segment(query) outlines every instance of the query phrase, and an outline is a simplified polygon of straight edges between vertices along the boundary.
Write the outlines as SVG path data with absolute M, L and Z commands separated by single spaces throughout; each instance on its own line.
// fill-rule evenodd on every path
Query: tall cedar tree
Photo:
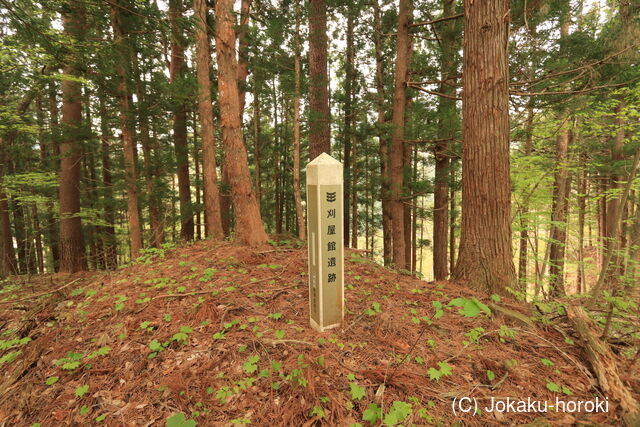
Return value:
M 303 213 L 302 200 L 300 188 L 300 154 L 301 148 L 300 125 L 300 121 L 301 63 L 300 17 L 300 0 L 296 0 L 295 9 L 294 57 L 294 61 L 295 83 L 293 105 L 293 122 L 294 141 L 293 164 L 293 188 L 298 229 L 298 237 L 301 241 L 305 239 L 305 223 Z
M 18 272 L 13 241 L 12 231 L 10 221 L 8 197 L 3 185 L 3 179 L 6 172 L 7 156 L 6 152 L 5 141 L 0 141 L 0 226 L 2 229 L 2 266 L 0 266 L 0 272 L 7 274 L 17 274 Z
M 509 0 L 488 0 L 482 1 L 464 0 L 464 27 L 463 92 L 462 211 L 461 236 L 458 260 L 452 276 L 454 280 L 463 281 L 473 289 L 494 293 L 505 294 L 507 286 L 511 286 L 516 278 L 511 248 L 509 149 L 508 63 L 507 58 L 509 19 Z
M 354 57 L 354 16 L 353 5 L 349 2 L 346 8 L 346 53 L 344 87 L 345 96 L 344 107 L 344 130 L 343 135 L 344 157 L 344 202 L 343 234 L 344 245 L 348 248 L 350 240 L 350 203 L 352 187 L 352 181 L 354 176 L 352 162 L 352 124 L 354 120 L 353 103 Z M 357 242 L 353 242 L 353 247 L 357 247 Z
M 411 13 L 411 7 L 410 0 L 400 0 L 398 22 L 396 49 L 395 80 L 392 121 L 393 125 L 390 160 L 391 164 L 391 205 L 393 252 L 393 262 L 397 268 L 404 269 L 407 265 L 405 242 L 403 193 L 404 171 L 404 131 L 406 104 L 406 84 L 408 73 L 410 50 L 409 21 Z
M 178 88 L 183 77 L 185 65 L 184 56 L 186 42 L 181 25 L 183 6 L 183 0 L 169 0 L 169 16 L 171 31 L 171 48 L 170 81 L 174 87 L 173 133 L 177 166 L 178 188 L 180 202 L 181 238 L 186 241 L 194 240 L 194 227 L 193 212 L 190 194 L 190 186 L 187 133 L 187 110 L 186 101 L 182 99 L 183 95 Z
M 378 0 L 373 0 L 374 28 L 374 40 L 376 64 L 376 71 L 375 75 L 376 87 L 377 127 L 377 133 L 379 140 L 380 172 L 381 180 L 380 196 L 381 200 L 382 210 L 383 242 L 383 258 L 385 266 L 391 264 L 392 260 L 392 225 L 390 201 L 390 178 L 389 174 L 390 170 L 388 150 L 389 152 L 389 142 L 388 133 L 385 127 L 386 122 L 385 115 L 385 89 L 384 62 L 382 50 L 382 37 L 381 14 L 380 8 Z
M 147 86 L 145 80 L 144 71 L 139 65 L 137 53 L 133 53 L 133 71 L 135 78 L 135 91 L 137 99 L 137 109 L 140 133 L 140 140 L 142 147 L 144 158 L 143 166 L 146 192 L 148 196 L 147 202 L 151 235 L 149 241 L 150 247 L 160 247 L 164 242 L 164 226 L 162 218 L 162 205 L 161 194 L 157 189 L 157 182 L 159 175 L 159 169 L 156 158 L 157 154 L 157 139 L 151 137 L 151 124 L 149 108 L 150 104 L 149 99 L 146 95 Z M 138 53 L 141 50 L 139 42 L 135 45 Z
M 444 280 L 448 275 L 448 259 L 447 254 L 449 222 L 449 172 L 450 160 L 449 155 L 455 132 L 457 121 L 456 105 L 454 100 L 455 94 L 457 68 L 456 53 L 456 20 L 451 19 L 442 23 L 440 50 L 440 92 L 444 95 L 438 98 L 438 135 L 434 152 L 435 163 L 433 226 L 433 267 L 435 280 Z M 456 0 L 442 0 L 443 17 L 454 16 Z
M 556 137 L 556 161 L 554 179 L 550 237 L 549 260 L 549 291 L 551 296 L 559 297 L 564 295 L 564 273 L 565 251 L 567 236 L 567 220 L 569 204 L 570 182 L 568 159 L 569 154 L 570 130 L 570 120 L 563 108 L 558 114 L 561 125 Z M 563 38 L 567 36 L 569 24 L 567 11 L 563 11 L 560 20 L 560 33 Z
M 267 242 L 267 237 L 253 190 L 247 160 L 247 155 L 243 140 L 240 118 L 239 92 L 237 78 L 237 63 L 235 53 L 235 45 L 236 39 L 234 30 L 235 22 L 233 10 L 233 0 L 218 0 L 215 7 L 216 21 L 216 46 L 218 69 L 218 91 L 222 136 L 225 153 L 225 161 L 229 178 L 232 198 L 236 214 L 236 224 L 235 237 L 238 242 L 250 245 L 258 245 Z
M 131 76 L 131 68 L 132 52 L 129 39 L 126 18 L 123 11 L 130 10 L 130 5 L 121 0 L 114 0 L 110 5 L 110 10 L 115 42 L 117 51 L 116 60 L 116 68 L 118 76 L 118 85 L 117 92 L 120 104 L 120 119 L 123 144 L 126 188 L 127 192 L 127 209 L 132 259 L 136 259 L 139 255 L 142 244 L 138 203 L 136 164 L 136 145 L 134 139 L 133 117 L 130 99 L 128 80 Z
M 214 135 L 213 110 L 211 98 L 210 63 L 210 47 L 207 28 L 207 11 L 206 0 L 195 0 L 194 7 L 196 22 L 195 28 L 196 44 L 196 56 L 198 87 L 199 115 L 201 127 L 201 133 L 203 157 L 205 229 L 206 236 L 216 239 L 225 238 L 222 226 L 217 178 L 217 168 L 215 155 L 216 147 Z
M 99 108 L 101 136 L 102 181 L 104 205 L 103 218 L 105 225 L 99 226 L 100 234 L 103 240 L 104 254 L 104 264 L 107 269 L 111 270 L 117 268 L 117 245 L 115 228 L 114 224 L 115 212 L 113 193 L 113 180 L 111 170 L 110 147 L 111 132 L 108 119 L 105 96 L 101 95 L 99 98 Z
M 309 128 L 309 156 L 311 161 L 324 152 L 330 155 L 330 114 L 328 94 L 327 32 L 327 6 L 325 0 L 310 0 L 309 5 L 309 91 L 310 105 Z
M 80 216 L 80 187 L 81 155 L 82 99 L 81 82 L 76 79 L 63 79 L 62 84 L 62 125 L 63 129 L 60 147 L 61 158 L 59 180 L 60 232 L 60 272 L 75 272 L 87 269 L 83 231 Z M 63 5 L 62 15 L 65 35 L 76 42 L 83 39 L 86 28 L 84 7 L 82 1 L 71 0 Z M 68 56 L 65 61 L 64 73 L 78 78 L 82 76 L 82 59 L 78 52 L 81 46 L 76 46 L 75 53 Z

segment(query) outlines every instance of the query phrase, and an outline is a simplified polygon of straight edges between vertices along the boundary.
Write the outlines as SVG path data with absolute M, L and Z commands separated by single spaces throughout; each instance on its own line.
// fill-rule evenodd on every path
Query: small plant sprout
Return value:
M 197 423 L 193 420 L 187 420 L 185 415 L 182 413 L 175 413 L 166 419 L 166 427 L 196 427 Z
M 78 386 L 75 391 L 75 396 L 79 398 L 80 398 L 86 394 L 87 393 L 89 389 L 89 385 L 85 385 L 81 386 Z
M 259 361 L 260 357 L 257 355 L 251 355 L 243 365 L 243 369 L 246 373 L 250 374 L 256 372 L 257 368 L 257 362 Z
M 429 368 L 428 373 L 430 379 L 437 381 L 443 376 L 451 376 L 453 367 L 446 362 L 438 362 L 439 369 Z

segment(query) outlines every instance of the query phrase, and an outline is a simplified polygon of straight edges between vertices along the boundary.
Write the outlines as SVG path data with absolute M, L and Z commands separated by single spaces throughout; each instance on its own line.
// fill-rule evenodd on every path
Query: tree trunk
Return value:
M 309 156 L 311 161 L 324 152 L 330 155 L 330 116 L 328 88 L 329 80 L 327 68 L 327 10 L 326 0 L 310 0 L 309 5 L 309 95 L 310 99 L 309 134 Z
M 568 198 L 570 189 L 568 157 L 569 135 L 570 131 L 566 125 L 569 120 L 568 116 L 561 124 L 556 139 L 556 161 L 554 177 L 554 192 L 551 222 L 549 257 L 549 289 L 550 297 L 555 298 L 565 295 L 564 278 L 564 270 L 567 234 L 568 206 Z M 568 13 L 564 12 L 560 18 L 560 35 L 565 38 L 568 34 L 569 24 Z M 559 120 L 563 119 L 562 111 L 559 115 Z
M 456 26 L 456 20 L 450 20 L 442 23 L 440 50 L 440 86 L 439 91 L 444 95 L 438 98 L 438 130 L 434 156 L 435 160 L 433 225 L 433 271 L 435 280 L 445 280 L 449 274 L 447 262 L 448 232 L 448 225 L 449 215 L 448 211 L 450 147 L 455 137 L 458 120 L 456 108 L 456 101 L 450 97 L 455 97 L 457 67 L 456 46 L 457 33 Z M 442 0 L 443 17 L 454 16 L 456 0 Z
M 222 134 L 225 151 L 225 161 L 228 171 L 232 197 L 236 214 L 236 229 L 235 236 L 236 240 L 244 244 L 255 245 L 266 243 L 267 238 L 261 218 L 260 211 L 253 190 L 247 162 L 246 150 L 243 142 L 240 115 L 239 95 L 237 83 L 237 67 L 235 53 L 235 36 L 234 29 L 235 23 L 233 11 L 233 0 L 218 0 L 215 7 L 216 15 L 216 46 L 218 65 L 218 88 Z
M 556 170 L 554 176 L 554 193 L 551 223 L 549 257 L 549 276 L 550 296 L 554 298 L 565 295 L 564 282 L 564 274 L 565 250 L 567 235 L 568 201 L 569 183 L 568 149 L 569 143 L 569 129 L 561 129 L 556 138 Z
M 240 24 L 238 28 L 238 63 L 237 67 L 240 111 L 240 122 L 243 123 L 243 114 L 245 106 L 246 83 L 249 72 L 248 65 L 248 56 L 249 44 L 247 36 L 248 32 L 247 32 L 250 15 L 250 11 L 252 0 L 241 0 L 240 15 Z
M 217 173 L 217 167 L 215 155 L 216 147 L 214 134 L 213 109 L 211 97 L 210 62 L 210 47 L 207 29 L 207 8 L 205 0 L 195 0 L 194 6 L 196 21 L 196 55 L 199 103 L 199 115 L 200 119 L 203 162 L 205 226 L 205 235 L 219 241 L 224 238 L 220 208 L 220 200 Z
M 120 105 L 120 117 L 124 155 L 125 179 L 127 194 L 127 207 L 132 260 L 138 258 L 142 244 L 138 203 L 136 164 L 136 144 L 134 138 L 135 133 L 133 116 L 130 102 L 129 85 L 127 80 L 131 74 L 132 49 L 128 40 L 129 35 L 128 18 L 122 11 L 128 9 L 127 4 L 121 4 L 123 0 L 114 0 L 110 5 L 111 17 L 115 43 L 118 51 L 116 70 L 119 78 L 117 91 Z
M 154 158 L 157 148 L 157 142 L 155 138 L 151 139 L 151 133 L 149 115 L 148 110 L 150 106 L 146 96 L 146 83 L 144 80 L 144 74 L 139 70 L 137 55 L 133 54 L 134 73 L 136 80 L 136 95 L 138 106 L 138 114 L 140 130 L 140 140 L 142 147 L 144 159 L 144 168 L 145 188 L 147 195 L 147 199 L 151 232 L 149 243 L 151 247 L 160 247 L 164 241 L 164 236 L 161 211 L 161 200 L 157 193 L 155 182 L 159 175 L 159 171 Z
M 404 209 L 402 198 L 404 185 L 404 148 L 404 132 L 406 101 L 406 83 L 408 75 L 408 69 L 410 52 L 409 23 L 411 12 L 410 0 L 400 0 L 396 42 L 395 85 L 394 91 L 392 123 L 393 127 L 390 158 L 391 166 L 391 205 L 393 252 L 393 262 L 398 269 L 405 269 L 407 260 L 405 250 Z
M 104 201 L 103 220 L 107 225 L 100 227 L 100 233 L 103 240 L 105 269 L 112 270 L 117 267 L 117 254 L 115 230 L 114 219 L 115 221 L 113 190 L 109 141 L 111 138 L 110 127 L 107 121 L 107 116 L 106 104 L 104 96 L 99 96 L 99 112 L 101 125 L 101 146 L 102 168 L 102 183 L 103 191 L 102 198 Z
M 61 163 L 60 168 L 59 202 L 60 206 L 60 271 L 71 273 L 87 269 L 85 254 L 85 248 L 80 214 L 80 187 L 82 107 L 81 83 L 77 80 L 63 79 L 62 84 L 63 103 L 62 108 L 62 123 L 64 130 L 60 146 Z M 69 0 L 63 7 L 63 22 L 65 35 L 75 41 L 83 38 L 85 30 L 85 12 L 83 3 L 73 0 Z M 82 57 L 70 57 L 65 61 L 64 74 L 81 77 L 83 64 Z
M 49 170 L 60 171 L 60 134 L 58 114 L 57 92 L 55 82 L 51 82 L 49 89 L 49 124 L 50 132 L 51 154 L 49 158 Z M 47 203 L 47 235 L 53 263 L 53 271 L 58 273 L 60 264 L 59 237 L 59 229 L 54 212 L 54 198 L 59 198 L 59 189 L 57 186 L 54 191 L 54 195 Z
M 343 235 L 345 247 L 349 247 L 350 237 L 350 211 L 352 171 L 351 159 L 352 153 L 352 127 L 354 112 L 352 106 L 353 100 L 354 60 L 354 26 L 353 7 L 352 3 L 348 3 L 346 8 L 347 12 L 346 21 L 346 50 L 345 67 L 344 90 L 345 94 L 344 109 L 344 129 L 343 134 L 344 158 L 344 198 Z
M 10 274 L 17 274 L 18 270 L 13 243 L 13 238 L 9 213 L 9 207 L 8 198 L 4 188 L 3 179 L 5 175 L 7 160 L 5 141 L 0 140 L 0 226 L 2 233 L 2 256 L 3 272 Z
M 31 274 L 35 265 L 31 255 L 31 252 L 29 247 L 28 232 L 26 228 L 24 210 L 22 204 L 14 199 L 10 205 L 13 212 L 14 233 L 17 249 L 18 267 L 20 274 Z M 14 173 L 12 170 L 10 173 Z
M 301 192 L 300 189 L 300 152 L 301 148 L 300 137 L 300 102 L 301 54 L 300 27 L 300 0 L 296 0 L 295 11 L 296 26 L 294 36 L 294 59 L 295 81 L 295 89 L 293 103 L 293 125 L 294 139 L 293 162 L 293 188 L 296 210 L 298 237 L 301 240 L 305 240 L 305 223 L 303 213 Z
M 36 120 L 38 128 L 38 141 L 40 148 L 40 165 L 43 171 L 49 171 L 48 162 L 49 154 L 45 126 L 45 121 L 41 95 L 36 96 L 36 107 L 35 105 Z M 43 233 L 38 215 L 37 203 L 34 202 L 31 208 L 33 227 L 36 245 L 36 252 L 38 263 L 38 270 L 40 274 L 44 274 L 46 258 L 43 242 Z M 44 234 L 45 246 L 47 242 L 47 236 Z
M 584 264 L 585 228 L 586 202 L 587 196 L 587 156 L 585 152 L 580 153 L 580 161 L 578 189 L 578 260 L 577 283 L 577 292 L 580 293 L 586 292 L 585 268 Z
M 516 276 L 511 247 L 509 149 L 508 67 L 507 58 L 509 20 L 509 2 L 505 0 L 487 0 L 483 2 L 464 0 L 464 26 L 465 30 L 463 72 L 464 87 L 463 93 L 462 214 L 460 248 L 457 262 L 452 276 L 454 280 L 463 281 L 471 288 L 489 293 L 506 294 L 506 288 L 513 285 Z
M 350 195 L 351 199 L 351 248 L 358 248 L 358 223 L 359 219 L 358 214 L 357 183 L 357 177 L 360 172 L 357 166 L 357 161 L 356 140 L 353 138 L 351 145 L 352 156 L 351 177 L 351 191 Z M 349 201 L 346 199 L 345 205 L 349 205 Z
M 385 113 L 384 63 L 382 52 L 382 39 L 381 14 L 378 0 L 373 0 L 374 24 L 374 39 L 376 63 L 376 72 L 375 76 L 377 96 L 377 133 L 379 141 L 380 169 L 381 183 L 380 196 L 382 208 L 383 242 L 383 257 L 385 266 L 390 265 L 392 261 L 392 234 L 390 202 L 390 194 L 389 157 L 388 153 L 389 141 L 386 128 Z
M 260 125 L 261 115 L 259 91 L 260 85 L 260 81 L 257 76 L 256 72 L 254 72 L 254 81 L 253 104 L 253 114 L 254 154 L 254 174 L 255 178 L 254 180 L 256 199 L 260 207 L 261 205 L 261 183 L 260 152 Z
M 276 234 L 281 234 L 283 230 L 282 225 L 282 206 L 283 202 L 282 193 L 282 181 L 283 171 L 281 151 L 282 142 L 281 135 L 281 127 L 278 121 L 278 101 L 275 77 L 270 84 L 272 84 L 273 104 L 273 123 L 274 145 L 274 152 L 273 156 L 274 164 L 274 170 L 275 192 L 274 209 L 273 211 Z
M 173 116 L 173 132 L 177 167 L 178 187 L 180 205 L 181 239 L 185 241 L 193 241 L 194 233 L 193 208 L 191 203 L 187 133 L 187 109 L 185 101 L 178 101 L 174 107 Z M 179 21 L 182 17 L 183 7 L 182 0 L 169 0 L 169 18 L 172 36 L 171 43 L 170 84 L 177 86 L 184 77 L 184 55 L 186 42 Z
M 615 268 L 611 268 L 609 276 L 606 279 L 611 288 L 615 288 L 620 279 L 624 274 L 623 261 L 617 253 L 622 247 L 620 238 L 622 235 L 622 222 L 618 223 L 615 219 L 619 211 L 625 208 L 620 202 L 620 196 L 616 191 L 622 187 L 621 181 L 623 177 L 618 171 L 622 169 L 624 160 L 625 124 L 625 118 L 622 112 L 625 106 L 623 98 L 619 96 L 618 103 L 614 109 L 615 119 L 615 123 L 617 130 L 612 142 L 611 149 L 611 166 L 613 170 L 608 179 L 609 185 L 609 190 L 616 193 L 607 196 L 606 209 L 607 214 L 605 224 L 605 241 L 604 243 L 605 251 L 612 251 L 613 255 L 612 264 L 618 266 Z
M 406 195 L 406 199 L 402 200 L 403 216 L 403 228 L 405 257 L 405 269 L 411 272 L 412 268 L 411 259 L 412 261 L 412 229 L 411 204 L 415 202 L 412 194 L 410 194 L 409 188 L 409 184 L 412 178 L 412 148 L 410 144 L 403 144 L 403 189 L 407 190 L 402 193 Z M 407 97 L 407 106 L 405 111 L 408 111 L 412 101 L 411 97 Z M 408 118 L 405 122 L 405 127 L 410 129 Z
M 411 264 L 412 268 L 411 270 L 414 275 L 417 271 L 417 247 L 416 243 L 417 231 L 417 214 L 418 212 L 417 207 L 418 201 L 418 197 L 412 198 L 411 211 L 412 224 L 411 227 Z M 418 154 L 417 145 L 414 145 L 413 150 L 413 183 L 418 182 Z
M 451 185 L 449 200 L 450 200 L 449 215 L 449 271 L 453 272 L 455 267 L 456 243 L 455 233 L 456 225 L 456 217 L 457 219 L 455 208 L 456 210 L 455 188 Z M 455 176 L 455 172 L 452 167 L 452 162 L 450 162 L 451 174 L 450 172 L 451 179 L 452 183 Z
M 518 280 L 520 285 L 520 289 L 526 293 L 527 289 L 527 279 L 528 251 L 529 239 L 528 228 L 529 226 L 527 217 L 528 211 L 528 200 L 524 200 L 521 207 L 520 216 L 520 223 L 521 227 L 519 245 L 519 253 Z M 534 118 L 533 103 L 531 99 L 527 106 L 526 135 L 524 154 L 527 157 L 532 154 L 533 142 L 533 122 Z
M 198 241 L 202 239 L 202 224 L 201 215 L 203 211 L 201 203 L 202 202 L 201 195 L 202 180 L 200 166 L 200 155 L 199 153 L 200 149 L 198 139 L 198 114 L 196 111 L 199 107 L 195 107 L 193 113 L 193 120 L 192 124 L 193 128 L 193 154 L 192 152 L 194 167 L 194 184 L 196 208 L 195 211 L 195 237 Z M 198 89 L 200 91 L 200 85 Z

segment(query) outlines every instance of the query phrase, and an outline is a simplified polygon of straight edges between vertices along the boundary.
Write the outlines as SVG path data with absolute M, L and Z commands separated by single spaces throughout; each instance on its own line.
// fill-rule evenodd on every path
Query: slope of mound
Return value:
M 538 425 L 585 422 L 618 425 L 619 408 L 611 401 L 606 413 L 562 413 L 549 408 L 546 413 L 497 413 L 485 409 L 508 398 L 550 402 L 603 399 L 590 372 L 583 365 L 584 356 L 569 334 L 539 318 L 535 323 L 513 313 L 504 317 L 504 308 L 530 316 L 523 304 L 480 298 L 462 286 L 445 282 L 432 284 L 390 271 L 347 250 L 345 265 L 346 314 L 343 328 L 320 334 L 308 327 L 308 299 L 306 249 L 274 247 L 255 249 L 206 241 L 175 249 L 151 251 L 136 264 L 113 273 L 57 277 L 49 279 L 68 286 L 44 296 L 45 284 L 6 286 L 0 295 L 0 367 L 0 419 L 11 425 L 70 425 L 100 423 L 111 425 L 189 425 L 229 425 L 233 424 L 274 425 L 428 424 L 449 425 L 461 417 L 465 425 L 498 425 L 534 422 Z M 452 403 L 465 396 L 475 398 L 480 410 L 476 416 L 452 412 Z

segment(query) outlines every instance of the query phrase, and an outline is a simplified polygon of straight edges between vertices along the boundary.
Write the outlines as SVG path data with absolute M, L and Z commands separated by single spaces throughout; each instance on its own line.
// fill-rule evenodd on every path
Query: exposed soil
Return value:
M 470 426 L 503 425 L 537 422 L 541 425 L 620 425 L 617 402 L 609 402 L 609 413 L 559 413 L 509 414 L 486 413 L 458 418 L 452 412 L 452 399 L 467 396 L 475 397 L 481 408 L 490 404 L 490 397 L 550 401 L 603 399 L 575 337 L 523 304 L 502 298 L 498 305 L 537 318 L 533 328 L 495 311 L 465 318 L 456 306 L 446 306 L 455 298 L 471 299 L 475 295 L 463 286 L 446 282 L 426 282 L 385 269 L 351 251 L 345 252 L 346 310 L 343 328 L 320 334 L 309 328 L 306 249 L 268 247 L 256 249 L 206 241 L 156 254 L 137 264 L 112 273 L 46 276 L 27 282 L 25 278 L 14 278 L 0 294 L 0 340 L 29 337 L 31 341 L 0 350 L 0 358 L 17 350 L 21 352 L 0 365 L 0 425 L 74 425 L 95 423 L 98 417 L 106 425 L 161 425 L 176 412 L 203 425 L 228 425 L 250 421 L 252 425 L 371 425 L 362 416 L 373 402 L 387 415 L 397 400 L 412 405 L 402 425 L 452 425 L 457 419 Z M 620 358 L 620 369 L 638 399 L 639 367 Z M 443 305 L 439 315 L 433 300 Z M 40 295 L 67 284 L 60 291 Z M 492 299 L 477 297 L 489 306 Z M 433 380 L 435 369 L 442 375 Z

